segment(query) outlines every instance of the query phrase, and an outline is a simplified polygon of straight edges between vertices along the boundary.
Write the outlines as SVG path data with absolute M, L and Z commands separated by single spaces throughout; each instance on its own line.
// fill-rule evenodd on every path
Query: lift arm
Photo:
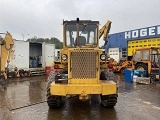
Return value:
M 4 78 L 5 79 L 7 79 L 7 76 L 5 70 L 6 64 L 10 62 L 10 54 L 14 44 L 14 41 L 11 34 L 8 32 L 6 33 L 0 33 L 1 34 L 5 34 L 5 38 L 3 39 L 2 37 L 0 40 L 1 49 L 1 53 L 0 56 L 1 54 L 0 59 L 0 72 L 1 72 L 0 76 Z
M 103 34 L 103 39 L 105 42 L 106 43 L 107 43 L 107 39 L 109 31 L 110 31 L 111 25 L 112 22 L 108 20 L 106 24 L 99 30 L 99 40 L 102 36 Z

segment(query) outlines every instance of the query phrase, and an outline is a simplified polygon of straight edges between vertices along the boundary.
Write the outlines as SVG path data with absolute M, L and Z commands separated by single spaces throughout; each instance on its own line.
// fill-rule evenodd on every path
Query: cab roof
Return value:
M 73 20 L 69 21 L 65 20 L 64 22 L 63 20 L 63 24 L 74 24 L 79 23 L 80 24 L 84 23 L 89 24 L 99 24 L 99 21 L 95 21 L 87 20 L 82 20 L 76 21 L 78 20 Z

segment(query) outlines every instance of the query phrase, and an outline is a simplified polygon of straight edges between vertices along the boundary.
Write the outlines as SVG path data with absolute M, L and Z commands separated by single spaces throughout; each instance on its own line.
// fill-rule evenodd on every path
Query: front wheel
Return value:
M 64 102 L 64 98 L 61 96 L 55 95 L 51 95 L 50 92 L 50 85 L 54 80 L 55 82 L 55 73 L 52 71 L 51 71 L 48 78 L 47 93 L 47 101 L 49 108 L 57 108 L 62 106 Z
M 117 102 L 117 99 L 118 95 L 116 94 L 112 95 L 101 95 L 101 103 L 104 107 L 108 107 L 111 108 L 115 106 Z

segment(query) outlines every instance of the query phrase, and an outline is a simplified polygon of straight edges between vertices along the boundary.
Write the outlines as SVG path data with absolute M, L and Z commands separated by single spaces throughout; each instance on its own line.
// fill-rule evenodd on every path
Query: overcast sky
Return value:
M 146 27 L 157 25 L 160 25 L 160 0 L 0 0 L 0 32 L 9 31 L 15 39 L 23 40 L 22 33 L 25 40 L 29 38 L 34 36 L 44 38 L 48 38 L 55 37 L 62 40 L 62 23 L 63 19 L 66 20 L 74 20 L 78 17 L 81 19 L 90 20 L 88 19 L 100 21 L 101 25 L 105 24 L 107 20 L 112 20 L 112 25 L 110 33 L 114 33 Z

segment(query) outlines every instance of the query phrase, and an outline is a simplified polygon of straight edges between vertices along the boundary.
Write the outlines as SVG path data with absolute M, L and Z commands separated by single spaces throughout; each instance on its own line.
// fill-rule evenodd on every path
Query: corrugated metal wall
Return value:
M 133 30 L 127 31 L 122 32 L 113 34 L 109 34 L 108 39 L 108 43 L 106 47 L 106 51 L 108 52 L 108 49 L 111 48 L 119 47 L 120 53 L 122 50 L 122 48 L 127 48 L 127 41 L 132 40 L 136 40 L 148 38 L 153 38 L 160 37 L 160 25 L 156 25 L 158 26 L 154 26 L 143 28 Z
M 120 33 L 110 34 L 108 37 L 108 43 L 106 47 L 107 52 L 109 48 L 113 48 L 118 47 L 121 52 L 122 50 L 122 48 L 126 48 L 127 46 L 127 40 L 124 39 L 124 33 L 122 32 Z

